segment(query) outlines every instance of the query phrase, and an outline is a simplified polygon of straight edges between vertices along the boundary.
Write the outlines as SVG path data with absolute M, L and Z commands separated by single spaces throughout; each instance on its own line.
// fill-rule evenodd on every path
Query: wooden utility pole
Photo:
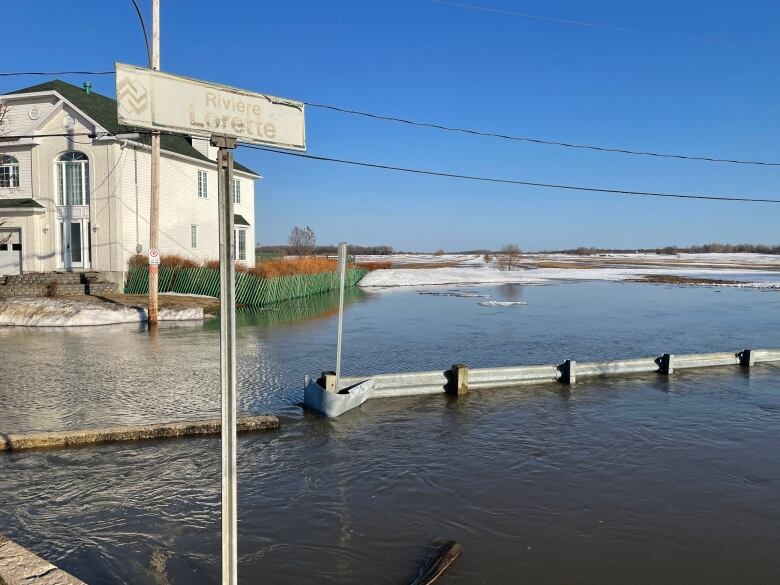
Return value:
M 150 249 L 158 249 L 159 243 L 159 201 L 160 179 L 160 131 L 153 130 L 151 137 L 151 189 L 150 212 Z M 148 327 L 150 332 L 156 331 L 158 320 L 158 265 L 149 265 L 148 302 Z M 160 70 L 159 0 L 152 0 L 152 70 Z

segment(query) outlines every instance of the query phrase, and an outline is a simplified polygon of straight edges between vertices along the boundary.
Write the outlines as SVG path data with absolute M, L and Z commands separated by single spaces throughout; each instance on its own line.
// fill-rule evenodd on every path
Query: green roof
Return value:
M 55 79 L 50 81 L 8 93 L 15 94 L 55 91 L 61 95 L 84 113 L 113 134 L 138 132 L 139 129 L 123 125 L 118 123 L 117 108 L 117 102 L 113 99 L 102 95 L 93 91 L 88 94 L 81 88 L 60 80 Z M 202 154 L 192 146 L 188 138 L 182 135 L 166 135 L 161 135 L 161 149 L 170 152 L 213 163 L 215 162 Z M 256 172 L 234 161 L 234 169 L 260 176 Z M 150 136 L 143 133 L 138 141 L 145 144 L 150 144 Z
M 39 208 L 43 209 L 45 207 L 36 201 L 30 198 L 13 198 L 11 199 L 0 199 L 0 209 L 7 208 L 26 208 L 35 209 Z

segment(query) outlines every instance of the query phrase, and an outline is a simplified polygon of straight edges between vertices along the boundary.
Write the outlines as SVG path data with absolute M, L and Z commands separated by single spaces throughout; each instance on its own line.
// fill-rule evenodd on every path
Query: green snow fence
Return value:
M 271 278 L 266 278 L 242 272 L 236 272 L 236 303 L 247 306 L 265 306 L 282 301 L 308 296 L 338 289 L 339 281 L 337 272 L 295 275 Z M 190 268 L 162 266 L 159 268 L 158 289 L 160 293 L 171 292 L 186 294 L 219 297 L 220 289 L 220 275 L 218 269 L 206 268 Z M 148 269 L 144 267 L 134 267 L 128 271 L 124 293 L 129 294 L 148 294 Z M 368 271 L 361 268 L 348 269 L 346 275 L 346 286 L 355 286 Z

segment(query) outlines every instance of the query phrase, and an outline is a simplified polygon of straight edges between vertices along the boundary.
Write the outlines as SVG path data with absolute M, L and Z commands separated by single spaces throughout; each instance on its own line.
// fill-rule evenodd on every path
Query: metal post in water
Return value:
M 233 180 L 233 157 L 232 150 L 237 145 L 234 138 L 212 136 L 211 145 L 219 147 L 217 162 L 218 167 L 219 249 L 220 271 L 220 346 L 221 402 L 222 528 L 222 585 L 237 585 L 237 545 L 236 416 L 236 360 L 235 337 L 235 252 L 233 248 L 234 204 L 232 188 Z
M 341 368 L 342 339 L 343 325 L 343 316 L 345 288 L 346 265 L 347 261 L 347 242 L 340 242 L 338 248 L 338 266 L 340 283 L 339 310 L 337 340 L 336 373 L 335 388 L 337 393 L 339 390 L 339 384 Z

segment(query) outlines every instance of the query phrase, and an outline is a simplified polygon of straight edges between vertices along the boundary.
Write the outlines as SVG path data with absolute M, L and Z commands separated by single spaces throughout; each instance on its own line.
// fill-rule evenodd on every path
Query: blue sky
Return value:
M 456 126 L 549 139 L 637 149 L 780 161 L 780 79 L 778 75 L 780 4 L 755 0 L 732 2 L 522 0 L 467 0 L 463 3 L 507 12 L 477 10 L 424 0 L 226 1 L 161 0 L 161 63 L 165 71 L 292 98 Z M 261 243 L 283 243 L 292 225 L 312 225 L 321 243 L 389 244 L 401 250 L 496 248 L 511 240 L 530 250 L 580 246 L 638 247 L 716 241 L 779 243 L 780 205 L 648 199 L 467 182 L 356 168 L 239 148 L 236 158 L 265 176 L 257 185 L 256 220 Z M 779 198 L 780 168 L 689 162 L 607 154 L 465 136 L 371 120 L 311 108 L 307 110 L 307 142 L 312 154 L 467 174 L 628 189 Z M 85 0 L 66 10 L 55 0 L 4 5 L 4 46 L 12 48 L 3 70 L 111 70 L 114 60 L 145 65 L 143 38 L 130 0 Z M 0 78 L 0 93 L 40 82 L 42 78 Z M 97 92 L 114 95 L 113 77 L 89 78 Z M 586 26 L 505 13 L 516 12 L 605 26 Z M 64 79 L 79 86 L 86 78 L 75 76 Z M 150 20 L 150 0 L 139 1 Z

